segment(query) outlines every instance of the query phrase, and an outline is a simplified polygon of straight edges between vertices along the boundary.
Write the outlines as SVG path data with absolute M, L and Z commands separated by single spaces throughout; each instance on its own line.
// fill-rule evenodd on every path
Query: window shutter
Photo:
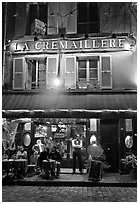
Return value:
M 50 3 L 49 1 L 48 6 L 48 28 L 47 33 L 50 34 L 58 34 L 58 14 L 57 16 L 58 12 L 58 3 L 54 2 Z
M 23 58 L 18 58 L 20 59 L 14 59 L 13 64 L 13 89 L 23 89 L 24 87 L 24 82 L 23 75 L 24 77 L 23 70 L 23 65 L 24 61 Z
M 101 87 L 104 88 L 112 88 L 112 77 L 111 64 L 111 60 L 110 56 L 104 56 L 102 57 L 101 58 Z
M 67 34 L 77 33 L 77 3 L 75 2 L 70 3 L 72 2 L 68 3 L 69 5 L 68 7 L 67 5 L 68 12 L 67 10 L 67 14 L 71 14 L 67 16 Z
M 48 57 L 47 60 L 47 88 L 54 88 L 54 80 L 55 82 L 58 66 L 58 61 L 57 57 Z
M 72 56 L 70 57 L 66 57 L 65 64 L 66 62 L 65 69 L 65 87 L 68 88 L 75 89 L 76 87 L 76 57 L 72 57 Z

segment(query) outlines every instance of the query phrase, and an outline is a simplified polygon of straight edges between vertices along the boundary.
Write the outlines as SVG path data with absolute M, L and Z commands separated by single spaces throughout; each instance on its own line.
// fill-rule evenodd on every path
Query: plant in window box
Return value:
M 125 169 L 129 170 L 130 174 L 131 172 L 136 178 L 137 174 L 137 156 L 135 156 L 135 155 L 131 153 L 131 154 L 127 156 L 123 159 L 121 159 L 122 164 L 123 164 Z

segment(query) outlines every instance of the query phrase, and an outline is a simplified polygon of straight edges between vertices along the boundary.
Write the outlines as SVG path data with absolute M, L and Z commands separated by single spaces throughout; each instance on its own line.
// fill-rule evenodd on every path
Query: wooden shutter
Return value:
M 67 4 L 70 4 L 67 6 L 68 12 L 67 10 L 67 14 L 71 14 L 67 16 L 67 34 L 77 33 L 77 3 L 75 2 L 71 2 Z
M 104 56 L 102 57 L 101 58 L 101 86 L 102 90 L 104 88 L 108 89 L 112 88 L 112 75 L 111 64 L 111 60 L 110 56 Z
M 24 59 L 22 58 L 17 58 L 19 59 L 14 59 L 13 64 L 13 89 L 23 89 L 24 87 L 24 77 L 23 79 L 24 75 L 23 71 Z
M 54 2 L 50 3 L 49 1 L 48 6 L 48 24 L 47 33 L 50 34 L 58 34 L 58 14 L 57 16 L 58 12 L 58 3 Z
M 76 87 L 76 57 L 74 56 L 68 56 L 70 57 L 66 57 L 65 64 L 66 62 L 65 69 L 65 87 L 68 88 L 75 89 Z
M 55 82 L 58 66 L 58 61 L 57 57 L 48 57 L 47 60 L 47 88 L 54 88 L 54 80 Z

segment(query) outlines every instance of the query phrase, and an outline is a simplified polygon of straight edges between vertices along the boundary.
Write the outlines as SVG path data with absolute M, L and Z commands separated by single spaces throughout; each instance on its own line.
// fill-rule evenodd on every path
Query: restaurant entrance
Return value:
M 119 155 L 118 148 L 118 120 L 116 119 L 107 119 L 103 120 L 100 120 L 100 139 L 101 144 L 104 149 L 104 153 L 106 156 L 106 162 L 110 164 L 111 168 L 108 170 L 116 172 L 118 171 L 118 153 Z

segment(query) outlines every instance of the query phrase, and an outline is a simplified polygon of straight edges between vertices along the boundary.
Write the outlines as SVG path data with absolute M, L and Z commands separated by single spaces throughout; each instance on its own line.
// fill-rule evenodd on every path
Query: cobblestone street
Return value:
M 2 202 L 137 202 L 137 188 L 131 187 L 75 187 L 69 187 L 65 186 L 67 187 L 42 186 L 3 186 L 2 189 Z

